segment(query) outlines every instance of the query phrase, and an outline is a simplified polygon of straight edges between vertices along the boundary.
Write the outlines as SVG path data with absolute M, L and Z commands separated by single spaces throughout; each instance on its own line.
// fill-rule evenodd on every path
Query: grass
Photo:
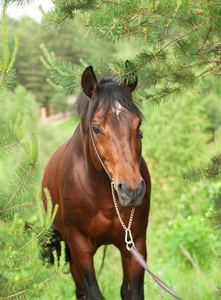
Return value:
M 69 133 L 73 133 L 75 129 L 76 128 L 80 121 L 80 117 L 76 117 L 72 118 L 68 120 L 63 123 L 62 123 L 57 126 L 57 130 L 60 132 Z
M 176 293 L 183 299 L 187 300 L 197 300 L 201 299 L 206 300 L 213 300 L 220 299 L 215 293 L 216 286 L 215 286 L 218 268 L 208 269 L 202 270 L 200 275 L 195 269 L 185 269 L 182 263 L 176 265 L 163 262 L 161 258 L 154 255 L 154 247 L 149 249 L 149 262 L 148 264 L 152 272 L 168 285 Z M 97 274 L 101 264 L 102 254 L 102 246 L 95 255 L 95 264 L 99 286 L 104 298 L 108 300 L 111 299 L 121 300 L 120 291 L 122 280 L 122 271 L 119 251 L 112 246 L 108 246 L 107 254 L 103 270 L 101 274 Z M 59 278 L 58 277 L 47 292 L 42 298 L 46 300 L 60 299 L 64 299 L 68 300 L 75 299 L 75 285 L 70 273 L 66 274 L 62 274 Z M 173 299 L 173 297 L 164 291 L 153 279 L 147 272 L 145 275 L 144 289 L 145 293 L 145 300 L 152 300 Z

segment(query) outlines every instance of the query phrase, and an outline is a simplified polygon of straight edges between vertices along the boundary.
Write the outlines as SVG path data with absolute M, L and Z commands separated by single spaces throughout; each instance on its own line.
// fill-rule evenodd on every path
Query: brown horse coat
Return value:
M 54 154 L 47 165 L 43 179 L 42 188 L 48 187 L 52 197 L 53 205 L 59 204 L 59 209 L 54 221 L 54 225 L 60 233 L 63 239 L 70 249 L 71 257 L 70 265 L 72 274 L 76 284 L 76 291 L 77 299 L 104 299 L 98 287 L 93 264 L 93 257 L 97 249 L 102 245 L 111 243 L 117 247 L 121 253 L 124 276 L 121 291 L 122 299 L 144 299 L 143 288 L 143 282 L 144 272 L 142 268 L 135 260 L 125 246 L 125 232 L 120 223 L 115 210 L 111 193 L 110 181 L 101 164 L 94 149 L 89 130 L 90 123 L 93 136 L 97 150 L 104 164 L 114 181 L 118 196 L 118 206 L 122 220 L 127 226 L 132 206 L 136 207 L 131 230 L 135 245 L 146 260 L 146 230 L 148 222 L 150 199 L 150 176 L 145 162 L 142 157 L 140 166 L 139 161 L 141 150 L 140 131 L 141 115 L 137 107 L 133 104 L 131 94 L 136 85 L 118 85 L 112 78 L 105 78 L 98 82 L 91 67 L 87 67 L 82 76 L 82 84 L 83 92 L 78 101 L 81 113 L 81 121 L 72 137 L 59 148 Z M 42 194 L 45 207 L 46 201 L 44 193 Z

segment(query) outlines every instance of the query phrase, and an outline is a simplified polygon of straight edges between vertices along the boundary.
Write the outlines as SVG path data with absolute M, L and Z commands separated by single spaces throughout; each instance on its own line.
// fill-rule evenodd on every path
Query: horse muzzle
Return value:
M 146 191 L 146 185 L 143 179 L 141 179 L 135 189 L 131 188 L 126 182 L 119 182 L 116 187 L 120 203 L 123 207 L 136 207 L 141 206 L 143 202 L 143 198 Z

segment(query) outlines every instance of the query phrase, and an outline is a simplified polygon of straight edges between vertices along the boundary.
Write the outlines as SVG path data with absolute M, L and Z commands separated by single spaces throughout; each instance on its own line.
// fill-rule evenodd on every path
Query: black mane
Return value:
M 113 77 L 103 77 L 98 80 L 98 89 L 92 99 L 92 103 L 88 109 L 89 104 L 89 100 L 87 96 L 82 92 L 78 98 L 76 103 L 78 112 L 80 115 L 87 114 L 87 122 L 91 121 L 98 106 L 101 100 L 103 99 L 102 105 L 105 109 L 105 114 L 109 109 L 111 107 L 116 107 L 116 101 L 122 106 L 131 112 L 137 114 L 142 120 L 142 114 L 138 107 L 134 103 L 130 94 L 124 87 L 116 82 Z

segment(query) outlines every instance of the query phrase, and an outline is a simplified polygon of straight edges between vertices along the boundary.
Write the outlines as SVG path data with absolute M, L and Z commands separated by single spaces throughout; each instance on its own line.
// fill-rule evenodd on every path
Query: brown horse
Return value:
M 140 128 L 142 116 L 139 110 L 132 100 L 131 94 L 136 87 L 137 82 L 131 85 L 124 83 L 120 85 L 111 77 L 104 77 L 97 81 L 91 65 L 83 72 L 81 81 L 83 92 L 79 97 L 77 103 L 78 109 L 81 114 L 81 121 L 72 137 L 57 150 L 48 163 L 43 180 L 43 188 L 47 187 L 51 193 L 53 205 L 59 204 L 59 209 L 54 221 L 54 225 L 69 248 L 71 254 L 70 269 L 75 282 L 77 299 L 104 299 L 99 289 L 94 270 L 93 257 L 98 248 L 102 245 L 111 243 L 117 247 L 121 253 L 124 276 L 121 291 L 122 299 L 144 299 L 143 285 L 144 271 L 129 251 L 125 248 L 125 232 L 122 227 L 114 207 L 109 179 L 113 180 L 117 195 L 117 200 L 120 216 L 127 225 L 131 212 L 131 207 L 136 207 L 131 229 L 134 242 L 141 255 L 146 259 L 146 232 L 150 202 L 150 178 L 147 166 L 141 155 L 141 133 Z M 42 192 L 44 204 L 46 209 L 46 198 Z

